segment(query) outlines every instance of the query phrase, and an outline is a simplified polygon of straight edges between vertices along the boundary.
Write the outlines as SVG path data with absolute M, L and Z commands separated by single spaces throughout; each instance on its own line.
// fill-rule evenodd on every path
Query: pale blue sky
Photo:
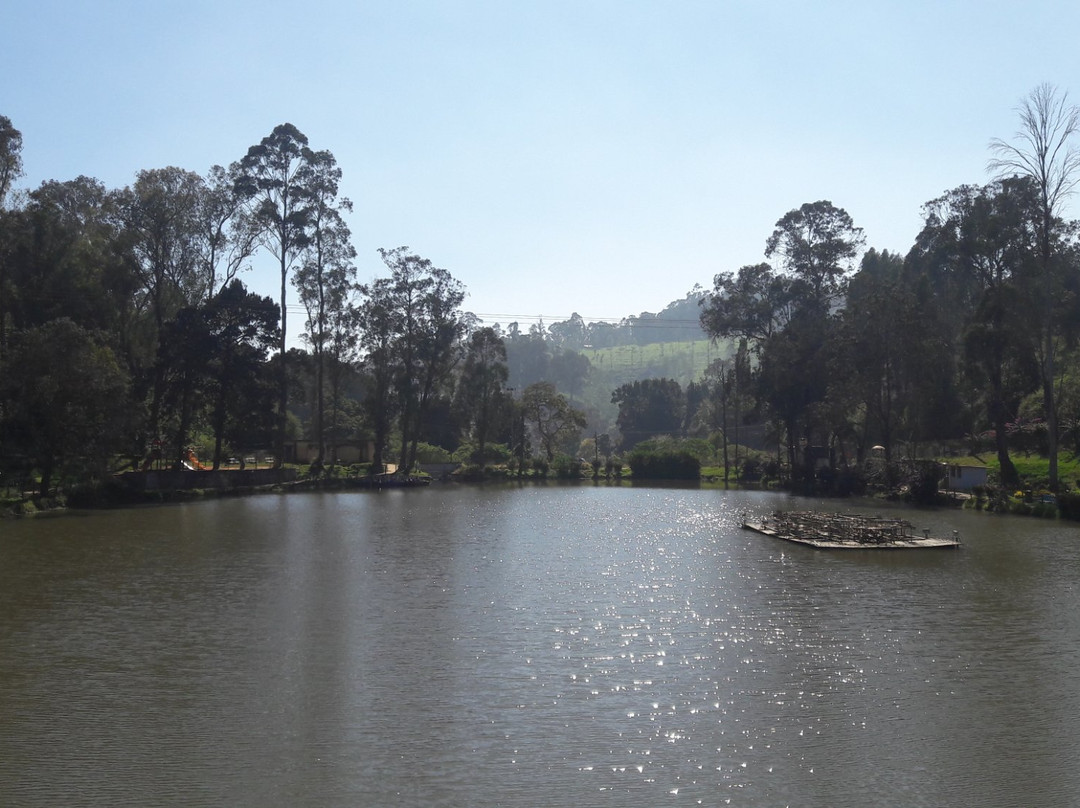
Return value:
M 576 310 L 588 319 L 615 318 L 659 308 L 722 271 L 759 261 L 776 219 L 804 202 L 827 199 L 848 211 L 873 248 L 907 252 L 920 228 L 920 205 L 952 187 L 986 181 L 987 142 L 1016 131 L 1015 105 L 1037 84 L 1048 80 L 1080 101 L 1075 44 L 1080 33 L 1080 9 L 1060 2 L 593 2 L 380 2 L 244 0 L 120 1 L 6 0 L 0 54 L 0 109 L 24 135 L 25 187 L 86 174 L 114 188 L 130 184 L 138 170 L 174 165 L 198 172 L 236 160 L 280 122 L 293 122 L 317 149 L 331 149 L 344 171 L 343 191 L 357 206 L 350 219 L 362 280 L 381 273 L 376 248 L 406 245 L 453 273 L 470 291 L 464 307 L 493 320 L 563 319 Z M 275 294 L 274 270 L 265 263 L 244 279 L 262 293 Z

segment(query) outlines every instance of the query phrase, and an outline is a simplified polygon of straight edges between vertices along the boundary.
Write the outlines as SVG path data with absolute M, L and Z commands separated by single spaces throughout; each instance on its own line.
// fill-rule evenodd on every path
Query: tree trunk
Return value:
M 226 408 L 225 403 L 226 399 L 226 395 L 224 383 L 222 383 L 221 388 L 218 394 L 213 415 L 215 443 L 212 469 L 216 471 L 220 468 L 223 444 L 223 438 Z
M 995 405 L 994 422 L 996 447 L 1000 470 L 1001 485 L 1014 490 L 1020 484 L 1019 475 L 1010 457 L 1007 446 L 1006 433 L 1006 424 L 1002 405 L 998 401 Z
M 280 365 L 278 408 L 278 421 L 274 452 L 275 456 L 273 468 L 281 468 L 284 461 L 284 456 L 287 425 L 287 394 L 288 380 L 286 366 L 286 324 L 287 320 L 286 301 L 286 287 L 287 271 L 286 252 L 283 244 L 282 250 L 281 269 L 280 307 L 281 311 L 281 326 L 279 347 Z
M 41 478 L 39 488 L 39 494 L 41 498 L 47 498 L 50 490 L 53 473 L 53 465 L 51 461 L 44 464 L 41 469 Z

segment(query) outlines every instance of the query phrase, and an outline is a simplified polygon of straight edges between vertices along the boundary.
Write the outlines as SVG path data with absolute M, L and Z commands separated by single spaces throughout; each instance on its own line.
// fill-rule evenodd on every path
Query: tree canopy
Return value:
M 200 173 L 176 166 L 141 170 L 121 189 L 84 176 L 21 190 L 23 134 L 0 116 L 0 467 L 32 471 L 43 490 L 135 464 L 182 461 L 190 442 L 219 467 L 229 457 L 267 452 L 279 464 L 312 449 L 312 466 L 334 465 L 339 447 L 353 443 L 376 474 L 391 466 L 409 474 L 422 456 L 505 457 L 535 448 L 550 461 L 557 453 L 576 454 L 583 429 L 625 451 L 647 438 L 698 439 L 740 453 L 746 440 L 771 453 L 795 478 L 812 482 L 822 457 L 840 468 L 861 462 L 880 446 L 888 463 L 966 444 L 994 451 L 1004 484 L 1018 483 L 1016 451 L 1046 450 L 1051 488 L 1058 487 L 1058 445 L 1079 435 L 1080 225 L 1068 219 L 1065 203 L 1080 181 L 1076 136 L 1080 113 L 1054 86 L 1041 85 L 1021 102 L 1016 137 L 991 141 L 990 181 L 960 185 L 925 203 L 922 229 L 906 253 L 875 249 L 847 211 L 827 200 L 807 201 L 779 217 L 764 239 L 762 261 L 716 271 L 709 291 L 698 287 L 659 310 L 591 324 L 576 312 L 563 322 L 488 324 L 463 310 L 466 286 L 450 271 L 405 246 L 357 255 L 339 163 L 292 124 L 282 123 L 238 158 Z M 262 248 L 275 259 L 281 293 L 276 301 L 251 293 L 241 280 Z M 288 344 L 289 281 L 303 311 L 302 335 Z M 684 372 L 670 358 L 685 349 L 691 353 Z M 612 363 L 613 350 L 626 350 L 629 362 Z

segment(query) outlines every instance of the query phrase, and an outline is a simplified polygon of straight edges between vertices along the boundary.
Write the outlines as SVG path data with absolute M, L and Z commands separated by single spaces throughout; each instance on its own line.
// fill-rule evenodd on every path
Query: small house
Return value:
M 983 486 L 987 484 L 989 468 L 982 466 L 964 465 L 954 464 L 942 464 L 944 473 L 941 485 L 943 489 L 954 491 L 969 492 L 976 486 Z

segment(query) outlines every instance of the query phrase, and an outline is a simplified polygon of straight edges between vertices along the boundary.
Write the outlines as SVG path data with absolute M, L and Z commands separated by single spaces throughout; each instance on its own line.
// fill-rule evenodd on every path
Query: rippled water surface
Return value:
M 583 487 L 467 488 L 437 486 L 416 491 L 268 496 L 160 508 L 0 523 L 0 806 L 357 806 L 417 805 L 590 806 L 648 805 L 826 806 L 1067 805 L 1080 803 L 1080 527 L 960 512 L 906 513 L 918 528 L 962 531 L 961 551 L 815 551 L 739 530 L 740 514 L 794 504 L 774 495 L 700 490 Z

